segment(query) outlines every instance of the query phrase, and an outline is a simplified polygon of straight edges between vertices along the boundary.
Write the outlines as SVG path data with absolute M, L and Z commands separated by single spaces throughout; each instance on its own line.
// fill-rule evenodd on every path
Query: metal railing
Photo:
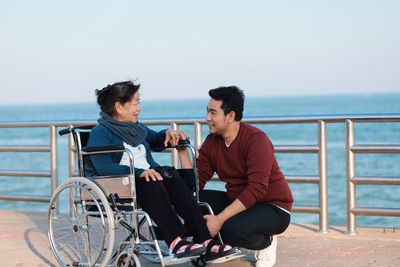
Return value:
M 312 145 L 275 145 L 276 153 L 296 153 L 307 154 L 312 153 L 318 155 L 318 175 L 298 175 L 286 176 L 289 183 L 318 184 L 319 201 L 317 206 L 305 205 L 293 205 L 293 212 L 319 214 L 319 231 L 325 234 L 328 229 L 327 162 L 327 146 L 326 129 L 328 123 L 346 123 L 346 151 L 347 181 L 346 185 L 347 195 L 348 232 L 354 235 L 356 222 L 355 215 L 400 216 L 400 210 L 378 209 L 366 209 L 355 206 L 355 184 L 376 184 L 399 185 L 400 177 L 394 177 L 390 179 L 382 177 L 368 178 L 355 176 L 355 166 L 354 153 L 400 153 L 400 145 L 372 146 L 374 145 L 363 146 L 354 144 L 353 122 L 400 122 L 400 114 L 386 114 L 382 115 L 338 116 L 313 116 L 291 117 L 282 117 L 247 119 L 242 121 L 252 124 L 306 124 L 317 125 L 318 133 L 316 144 Z M 19 176 L 42 177 L 50 178 L 51 182 L 50 195 L 55 191 L 58 183 L 57 144 L 57 129 L 63 127 L 93 125 L 94 121 L 79 122 L 0 123 L 0 128 L 27 128 L 37 127 L 48 128 L 50 132 L 49 146 L 31 146 L 27 145 L 17 146 L 8 146 L 0 145 L 0 152 L 43 152 L 50 153 L 50 171 L 36 171 L 0 170 L 0 176 Z M 203 132 L 202 126 L 206 122 L 190 119 L 186 120 L 156 120 L 142 121 L 148 125 L 169 125 L 176 130 L 182 125 L 193 125 L 194 135 L 193 139 L 196 150 L 201 147 Z M 45 202 L 49 201 L 50 196 L 36 197 L 24 195 L 0 195 L 0 200 Z M 72 137 L 69 137 L 69 173 L 72 177 L 75 173 L 75 165 L 74 146 Z M 172 153 L 172 164 L 177 165 L 177 154 Z
M 363 176 L 356 176 L 356 165 L 355 154 L 400 154 L 400 144 L 356 144 L 354 131 L 355 129 L 355 122 L 393 122 L 393 120 L 387 120 L 383 119 L 375 120 L 366 120 L 346 119 L 346 187 L 347 209 L 347 233 L 351 235 L 356 235 L 356 216 L 400 216 L 400 208 L 374 208 L 360 207 L 356 205 L 356 185 L 400 185 L 400 176 L 396 177 L 395 176 L 387 177 L 383 176 L 379 177 Z M 395 121 L 400 122 L 400 119 Z
M 30 153 L 34 152 L 45 153 L 50 153 L 50 170 L 33 171 L 31 170 L 10 170 L 0 169 L 0 177 L 10 176 L 21 177 L 50 178 L 50 195 L 54 192 L 57 186 L 57 175 L 58 171 L 57 158 L 57 135 L 56 128 L 54 125 L 47 123 L 43 124 L 27 123 L 0 123 L 0 128 L 31 128 L 38 127 L 43 128 L 45 127 L 49 129 L 49 145 L 21 145 L 17 146 L 5 145 L 0 145 L 0 153 L 7 153 L 11 152 L 24 153 Z M 50 196 L 15 195 L 11 194 L 0 194 L 0 200 L 17 201 L 40 202 L 50 202 Z

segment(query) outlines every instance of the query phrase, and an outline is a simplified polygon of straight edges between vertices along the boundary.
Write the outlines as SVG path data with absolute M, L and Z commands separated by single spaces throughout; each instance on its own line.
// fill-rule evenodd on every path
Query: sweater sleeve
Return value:
M 116 156 L 115 153 L 106 153 L 108 154 L 101 154 L 91 155 L 90 159 L 98 175 L 103 176 L 113 175 L 130 174 L 130 168 L 125 165 L 121 165 L 117 162 L 113 161 L 113 154 Z M 88 142 L 88 146 L 101 146 L 116 145 L 112 139 L 112 133 L 104 128 L 96 127 L 92 129 Z
M 207 181 L 209 181 L 212 177 L 215 171 L 211 163 L 210 153 L 209 146 L 210 140 L 207 138 L 202 145 L 199 151 L 199 155 L 196 160 L 196 164 L 198 173 L 199 181 L 199 185 L 200 189 L 203 189 Z
M 146 141 L 149 143 L 153 141 L 164 142 L 166 134 L 167 129 L 162 130 L 158 132 L 155 131 L 151 129 L 146 126 L 147 130 L 147 131 Z
M 239 194 L 238 198 L 246 208 L 250 208 L 258 201 L 262 199 L 266 196 L 268 188 L 269 178 L 274 160 L 274 149 L 272 143 L 264 133 L 256 133 L 249 137 L 247 144 L 244 148 L 245 161 L 247 172 L 247 179 L 248 177 L 247 185 L 243 191 Z

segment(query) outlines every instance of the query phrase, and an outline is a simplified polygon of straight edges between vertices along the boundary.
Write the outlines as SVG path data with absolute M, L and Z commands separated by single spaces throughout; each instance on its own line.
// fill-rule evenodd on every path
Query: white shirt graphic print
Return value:
M 150 164 L 147 162 L 146 155 L 146 150 L 145 145 L 141 144 L 135 147 L 133 147 L 130 145 L 124 142 L 123 144 L 128 151 L 129 149 L 132 153 L 134 158 L 134 167 L 137 168 L 144 169 L 146 170 L 150 168 Z M 129 157 L 127 153 L 128 152 L 124 152 L 120 162 L 120 165 L 125 165 L 130 166 Z

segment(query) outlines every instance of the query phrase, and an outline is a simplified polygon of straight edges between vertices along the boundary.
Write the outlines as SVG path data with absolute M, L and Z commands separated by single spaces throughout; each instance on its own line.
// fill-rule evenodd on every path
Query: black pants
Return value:
M 169 246 L 177 236 L 193 235 L 195 242 L 202 242 L 211 238 L 200 208 L 185 182 L 180 178 L 175 178 L 165 179 L 161 181 L 152 181 L 148 182 L 143 178 L 136 178 L 137 196 L 138 203 L 143 210 L 146 211 L 158 226 L 164 239 Z M 178 215 L 185 221 L 183 225 L 177 215 Z
M 271 204 L 258 203 L 250 208 L 232 217 L 225 222 L 220 232 L 224 242 L 234 246 L 243 247 L 249 249 L 258 250 L 263 249 L 269 246 L 271 242 L 270 236 L 284 232 L 290 223 L 290 214 Z M 228 198 L 225 192 L 212 190 L 202 190 L 200 193 L 200 200 L 209 204 L 216 215 L 225 209 L 231 202 Z

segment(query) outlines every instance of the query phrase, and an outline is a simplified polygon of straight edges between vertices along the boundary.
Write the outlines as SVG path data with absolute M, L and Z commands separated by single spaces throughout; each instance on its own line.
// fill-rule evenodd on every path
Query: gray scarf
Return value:
M 116 120 L 105 112 L 100 112 L 101 119 L 98 119 L 98 123 L 103 125 L 118 136 L 125 142 L 134 147 L 138 146 L 138 145 L 143 143 L 147 135 L 147 128 L 141 123 L 123 122 Z

